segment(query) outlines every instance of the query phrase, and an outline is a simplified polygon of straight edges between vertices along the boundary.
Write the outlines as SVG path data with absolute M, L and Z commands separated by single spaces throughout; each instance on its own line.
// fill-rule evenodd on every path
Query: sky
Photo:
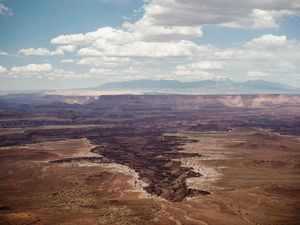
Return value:
M 228 79 L 238 82 L 257 79 L 281 83 L 300 88 L 300 0 L 167 0 L 0 0 L 0 90 L 39 90 L 95 87 L 107 82 L 115 82 L 144 79 L 161 79 L 187 81 Z

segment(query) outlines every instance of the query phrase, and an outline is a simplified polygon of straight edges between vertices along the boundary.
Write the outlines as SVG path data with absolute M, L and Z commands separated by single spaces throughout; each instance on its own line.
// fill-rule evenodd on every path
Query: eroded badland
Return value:
M 300 224 L 300 95 L 254 95 L 166 96 L 135 96 L 129 95 L 90 97 L 84 96 L 60 96 L 31 94 L 26 96 L 12 95 L 0 97 L 0 224 L 97 224 L 128 225 L 157 224 L 165 225 L 178 224 Z

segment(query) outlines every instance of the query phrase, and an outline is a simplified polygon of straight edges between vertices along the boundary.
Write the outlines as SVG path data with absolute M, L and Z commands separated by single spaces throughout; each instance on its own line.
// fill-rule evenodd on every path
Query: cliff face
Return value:
M 42 108 L 49 105 L 52 108 L 69 108 L 80 107 L 84 105 L 98 108 L 128 110 L 144 110 L 142 111 L 153 109 L 165 110 L 174 109 L 197 109 L 205 107 L 212 108 L 226 107 L 233 108 L 255 108 L 300 106 L 300 95 L 268 94 L 244 95 L 101 95 L 95 96 L 83 95 L 70 95 L 32 94 L 29 96 L 16 95 L 0 96 L 0 106 L 3 108 L 8 107 L 12 108 L 14 107 L 19 109 L 17 110 L 25 110 L 31 107 L 37 107 Z
M 3 96 L 0 108 L 0 146 L 21 145 L 64 140 L 85 138 L 91 142 L 94 147 L 92 151 L 101 155 L 97 158 L 84 157 L 78 158 L 67 157 L 55 163 L 79 162 L 84 161 L 102 163 L 102 157 L 109 162 L 125 166 L 137 172 L 142 181 L 148 184 L 146 191 L 171 201 L 180 201 L 189 196 L 209 194 L 203 190 L 198 191 L 187 186 L 185 181 L 190 178 L 198 177 L 202 174 L 195 173 L 187 167 L 182 167 L 179 159 L 202 157 L 201 153 L 182 152 L 182 148 L 187 144 L 196 140 L 170 135 L 179 131 L 200 132 L 215 131 L 228 133 L 236 128 L 249 130 L 259 128 L 271 130 L 286 134 L 300 135 L 300 95 L 202 95 L 196 96 L 174 95 L 110 95 L 95 97 L 86 96 L 46 95 L 37 94 L 28 96 Z M 243 146 L 256 149 L 255 145 L 251 146 Z
M 275 106 L 295 106 L 300 105 L 300 95 L 198 95 L 200 96 L 174 95 L 169 96 L 163 95 L 160 96 L 156 95 L 119 95 L 117 96 L 101 96 L 96 102 L 92 102 L 89 104 L 99 104 L 115 106 L 120 107 L 145 107 L 170 108 L 193 109 L 201 107 L 223 107 L 256 108 Z

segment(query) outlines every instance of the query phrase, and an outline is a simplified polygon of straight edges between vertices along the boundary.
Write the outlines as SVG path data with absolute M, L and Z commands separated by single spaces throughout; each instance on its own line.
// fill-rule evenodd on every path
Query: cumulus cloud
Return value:
M 70 44 L 82 46 L 89 46 L 82 48 L 78 51 L 78 55 L 83 56 L 120 56 L 124 57 L 128 56 L 135 57 L 176 57 L 192 55 L 194 51 L 196 51 L 198 47 L 197 45 L 190 41 L 185 40 L 164 42 L 150 41 L 142 41 L 135 33 L 131 33 L 111 28 L 101 28 L 96 31 L 83 34 L 62 35 L 55 38 L 50 41 L 55 44 Z
M 151 0 L 145 1 L 144 10 L 144 14 L 142 18 L 134 23 L 126 22 L 118 29 L 110 27 L 103 27 L 91 32 L 74 34 L 62 35 L 56 37 L 51 40 L 52 44 L 59 45 L 58 50 L 65 46 L 74 46 L 72 49 L 78 48 L 77 55 L 84 57 L 145 57 L 156 58 L 179 57 L 190 57 L 202 52 L 201 46 L 194 43 L 191 38 L 202 37 L 202 26 L 213 24 L 214 25 L 230 27 L 259 29 L 277 27 L 279 19 L 286 16 L 296 15 L 300 10 L 300 1 L 287 2 L 282 0 L 268 1 L 270 0 L 254 0 L 251 4 L 245 1 L 235 0 L 210 1 L 206 0 Z M 237 54 L 236 50 L 235 52 L 226 51 L 218 54 Z M 247 43 L 248 46 L 255 44 L 256 40 L 251 43 Z M 273 38 L 267 36 L 262 38 L 269 39 Z
M 298 63 L 300 60 L 300 45 L 298 41 L 289 39 L 285 36 L 279 36 L 271 34 L 266 34 L 255 38 L 245 43 L 235 47 L 225 49 L 210 45 L 200 45 L 188 40 L 176 40 L 162 41 L 146 40 L 140 41 L 141 37 L 134 32 L 130 32 L 104 28 L 110 32 L 106 33 L 99 29 L 95 32 L 90 32 L 85 34 L 81 34 L 79 39 L 76 35 L 64 36 L 55 40 L 65 45 L 69 40 L 73 44 L 80 47 L 76 55 L 83 58 L 78 60 L 76 64 L 93 68 L 88 72 L 92 76 L 99 74 L 110 74 L 109 79 L 121 79 L 120 76 L 129 76 L 146 78 L 152 74 L 147 72 L 151 68 L 158 68 L 155 73 L 159 74 L 159 78 L 184 80 L 217 79 L 227 77 L 240 77 L 249 78 L 260 77 L 269 75 L 274 77 L 284 75 L 286 76 L 298 74 L 300 69 Z M 133 69 L 126 72 L 125 67 Z M 131 71 L 139 71 L 139 76 L 135 73 Z
M 30 64 L 23 66 L 16 67 L 12 67 L 10 72 L 12 73 L 10 74 L 17 75 L 31 74 L 42 73 L 49 72 L 53 70 L 53 66 L 51 64 L 47 63 L 43 64 Z
M 270 34 L 269 34 L 256 38 L 255 38 L 249 42 L 246 43 L 245 46 L 253 48 L 257 48 L 274 47 L 287 47 L 294 41 L 288 41 L 286 36 L 282 35 L 283 36 L 278 36 Z
M 74 45 L 62 45 L 64 46 L 60 46 L 56 49 L 60 51 L 73 53 L 76 49 L 76 46 Z
M 62 59 L 60 63 L 73 63 L 88 71 L 81 74 L 70 71 L 59 70 L 54 68 L 49 72 L 43 72 L 53 79 L 61 77 L 66 78 L 75 78 L 102 77 L 113 80 L 150 78 L 188 80 L 231 78 L 241 78 L 297 76 L 300 70 L 300 45 L 298 41 L 290 39 L 283 35 L 265 34 L 229 48 L 220 48 L 210 45 L 200 45 L 195 40 L 203 35 L 202 30 L 204 26 L 211 25 L 243 29 L 254 29 L 277 28 L 280 20 L 285 17 L 300 15 L 300 0 L 293 1 L 277 0 L 255 0 L 251 1 L 231 0 L 150 0 L 145 2 L 143 9 L 144 15 L 136 22 L 124 22 L 119 28 L 103 27 L 91 32 L 59 35 L 51 40 L 52 45 L 56 45 L 56 50 L 52 52 L 44 48 L 33 48 L 19 50 L 19 55 L 28 55 L 47 56 L 63 54 L 67 52 L 72 55 L 72 59 Z M 10 70 L 25 70 L 25 68 L 19 69 L 14 68 Z
M 82 48 L 76 53 L 80 56 L 103 56 L 103 53 L 102 52 L 95 49 L 91 47 L 86 47 L 88 48 Z
M 8 70 L 4 67 L 0 65 L 0 74 L 5 74 L 7 71 Z
M 83 56 L 108 56 L 131 57 L 159 57 L 157 58 L 166 57 L 178 57 L 189 56 L 193 54 L 198 50 L 198 46 L 194 43 L 190 41 L 183 41 L 185 40 L 174 42 L 150 42 L 140 41 L 124 43 L 118 43 L 108 42 L 107 40 L 99 39 L 93 43 L 91 47 L 82 48 L 78 51 L 78 55 Z
M 2 3 L 0 3 L 0 15 L 11 15 L 9 16 L 13 15 L 12 10 L 6 6 Z
M 90 44 L 94 42 L 95 40 L 99 39 L 103 39 L 114 42 L 120 42 L 118 43 L 134 40 L 132 36 L 126 32 L 122 30 L 118 29 L 115 29 L 111 27 L 104 27 L 96 30 L 96 31 L 84 33 L 75 34 L 67 35 L 61 35 L 54 38 L 51 41 L 52 44 L 67 45 L 79 45 Z
M 36 48 L 38 49 L 31 48 L 27 48 L 29 49 L 22 49 L 17 53 L 18 55 L 31 56 L 33 55 L 38 56 L 43 56 L 48 55 L 50 54 L 49 50 L 48 50 L 44 48 Z
M 50 64 L 48 63 L 44 63 L 46 64 L 30 64 L 22 66 L 14 67 L 13 67 L 9 70 L 1 66 L 0 67 L 0 75 L 2 70 L 3 72 L 1 73 L 9 75 L 13 77 L 20 77 L 22 76 L 31 77 L 33 76 L 37 78 L 45 78 L 53 80 L 54 79 L 80 79 L 89 78 L 91 74 L 87 73 L 78 73 L 73 71 L 69 71 L 61 69 L 58 69 L 54 67 Z
M 202 37 L 202 27 L 208 25 L 253 29 L 274 28 L 278 26 L 278 22 L 282 17 L 297 15 L 300 11 L 300 1 L 287 2 L 282 0 L 256 0 L 249 2 L 237 0 L 210 1 L 206 0 L 150 0 L 145 2 L 143 9 L 144 13 L 141 19 L 133 23 L 125 22 L 121 28 L 103 27 L 91 32 L 84 33 L 60 35 L 51 40 L 51 44 L 60 45 L 56 48 L 60 49 L 64 46 L 75 46 L 71 49 L 77 49 L 76 55 L 83 58 L 77 61 L 78 65 L 97 67 L 119 67 L 127 63 L 128 67 L 138 60 L 147 67 L 153 66 L 151 59 L 166 59 L 163 66 L 158 63 L 157 67 L 174 67 L 168 71 L 174 74 L 203 74 L 209 76 L 213 73 L 226 73 L 227 68 L 221 66 L 225 64 L 234 68 L 239 67 L 230 62 L 237 60 L 245 64 L 251 64 L 260 60 L 274 61 L 279 59 L 274 54 L 274 48 L 271 52 L 265 49 L 290 43 L 286 36 L 264 35 L 248 42 L 238 48 L 224 49 L 219 49 L 215 47 L 199 45 L 192 41 L 195 37 Z M 109 58 L 118 58 L 118 60 L 106 60 Z M 182 59 L 176 62 L 176 58 Z M 222 67 L 224 72 L 219 71 Z M 243 70 L 242 66 L 238 69 Z
M 176 66 L 176 68 L 173 72 L 174 75 L 185 76 L 185 79 L 194 80 L 195 80 L 218 79 L 222 77 L 218 75 L 215 72 L 215 71 L 223 68 L 223 66 L 221 62 L 217 61 L 198 61 L 200 62 L 196 62 L 184 65 L 180 65 Z
M 85 79 L 90 77 L 91 76 L 87 73 L 79 73 L 72 71 L 68 71 L 61 69 L 54 69 L 45 75 L 49 79 Z
M 94 67 L 117 67 L 125 64 L 126 66 L 130 61 L 131 63 L 131 59 L 129 58 L 121 57 L 123 58 L 117 57 L 108 57 L 104 56 L 102 57 L 94 58 L 90 57 L 88 58 L 84 58 L 80 59 L 77 63 L 78 65 L 82 65 Z
M 4 51 L 0 51 L 0 56 L 6 56 L 10 54 Z
M 51 52 L 48 49 L 44 48 L 28 48 L 26 49 L 22 49 L 19 51 L 18 51 L 17 55 L 22 56 L 55 56 L 62 55 L 64 54 L 63 50 L 59 49 L 56 50 Z
M 215 61 L 202 61 L 198 62 L 190 64 L 183 66 L 178 66 L 177 69 L 182 70 L 197 70 L 195 71 L 204 70 L 211 70 L 222 69 L 222 63 Z
M 235 21 L 227 22 L 218 24 L 219 26 L 235 28 L 248 28 L 256 30 L 264 29 L 269 28 L 279 28 L 278 21 L 282 18 L 288 16 L 292 16 L 296 14 L 297 13 L 287 10 L 269 10 L 253 9 L 249 15 L 249 16 L 240 19 Z
M 254 71 L 252 70 L 250 71 L 248 71 L 247 74 L 248 77 L 253 78 L 255 79 L 260 78 L 267 76 L 268 76 L 268 74 L 264 72 L 255 70 Z
M 72 59 L 63 59 L 59 62 L 65 64 L 69 63 L 73 63 L 76 61 Z
M 98 50 L 104 53 L 104 55 L 112 56 L 147 57 L 159 57 L 157 58 L 166 57 L 181 57 L 193 55 L 193 53 L 197 51 L 198 46 L 192 42 L 183 40 L 176 42 L 167 42 L 163 43 L 159 42 L 151 42 L 137 41 L 133 43 L 128 43 L 120 45 L 116 45 L 111 43 L 103 42 L 102 40 L 98 40 L 94 43 L 94 47 Z
M 231 0 L 214 1 L 208 0 L 152 0 L 147 2 L 144 7 L 145 12 L 143 20 L 150 21 L 153 25 L 168 26 L 192 26 L 213 25 L 230 26 L 228 27 L 257 29 L 270 28 L 278 27 L 278 21 L 285 16 L 299 15 L 300 9 L 300 1 L 298 0 L 293 1 L 279 0 L 255 0 L 251 1 Z
M 198 56 L 193 57 L 190 59 L 193 63 L 182 63 L 176 66 L 176 68 L 173 72 L 177 77 L 181 76 L 181 79 L 185 79 L 188 77 L 194 77 L 194 79 L 201 77 L 213 76 L 222 77 L 227 77 L 233 79 L 255 79 L 253 78 L 283 79 L 289 77 L 295 77 L 299 76 L 300 66 L 298 62 L 300 61 L 300 44 L 298 41 L 289 39 L 285 36 L 279 36 L 267 34 L 251 40 L 244 44 L 231 48 L 224 49 L 211 46 L 212 47 L 207 47 L 205 52 L 199 52 Z
M 151 41 L 161 41 L 176 40 L 187 39 L 193 37 L 200 37 L 203 35 L 201 26 L 161 26 L 152 24 L 151 22 L 144 19 L 142 19 L 134 23 L 125 22 L 122 27 L 122 28 L 128 32 L 132 33 L 137 38 L 140 40 Z

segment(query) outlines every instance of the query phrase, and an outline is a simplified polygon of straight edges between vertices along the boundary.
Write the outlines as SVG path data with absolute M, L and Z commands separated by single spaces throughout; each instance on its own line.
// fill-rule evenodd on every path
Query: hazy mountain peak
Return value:
M 139 90 L 145 92 L 175 93 L 189 94 L 210 93 L 232 93 L 236 94 L 245 93 L 300 93 L 299 89 L 296 89 L 277 82 L 271 82 L 263 80 L 251 80 L 243 82 L 235 82 L 229 79 L 209 80 L 195 81 L 185 82 L 174 80 L 148 80 L 145 79 L 141 80 L 133 80 L 121 82 L 112 82 L 103 84 L 98 88 L 108 90 L 116 89 L 120 89 Z

